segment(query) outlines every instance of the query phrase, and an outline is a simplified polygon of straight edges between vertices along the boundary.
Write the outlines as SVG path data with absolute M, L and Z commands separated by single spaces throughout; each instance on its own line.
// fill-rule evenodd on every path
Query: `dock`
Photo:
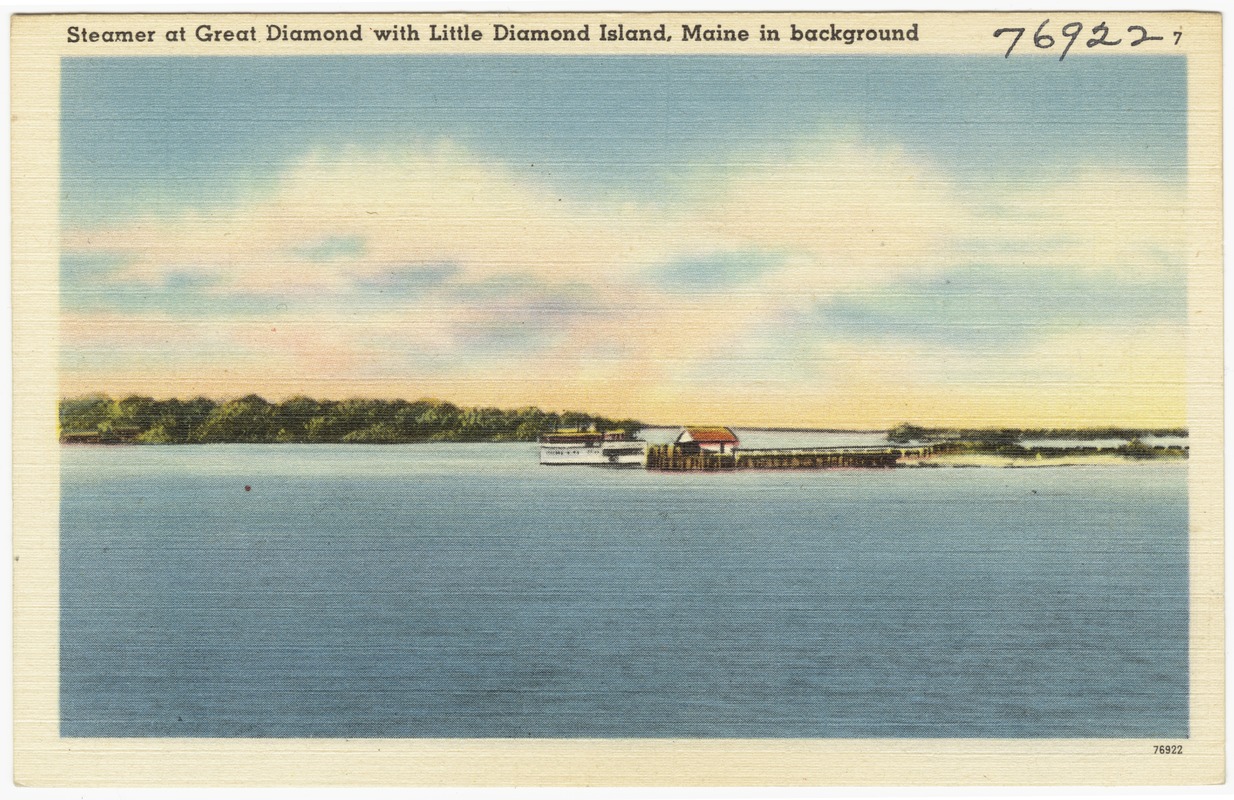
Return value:
M 736 469 L 736 456 L 732 453 L 715 453 L 687 447 L 683 447 L 672 444 L 650 446 L 647 451 L 645 465 L 647 470 L 670 471 L 719 471 Z
M 902 459 L 926 458 L 934 452 L 934 446 L 899 447 L 895 446 L 864 446 L 766 449 L 735 449 L 729 453 L 717 453 L 669 444 L 648 447 L 646 461 L 646 469 L 662 471 L 721 471 L 743 469 L 769 470 L 859 468 L 883 469 L 896 467 Z

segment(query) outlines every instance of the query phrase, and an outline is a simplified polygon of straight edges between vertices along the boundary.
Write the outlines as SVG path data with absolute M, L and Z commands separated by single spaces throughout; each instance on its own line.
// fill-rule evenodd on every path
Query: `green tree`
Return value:
M 104 394 L 93 394 L 80 397 L 65 399 L 59 403 L 59 422 L 61 433 L 94 432 L 98 430 L 99 425 L 108 419 L 113 405 L 111 398 Z
M 220 443 L 224 442 L 255 443 L 273 441 L 277 429 L 274 425 L 273 406 L 256 394 L 225 403 L 213 410 L 194 434 L 194 441 L 202 443 Z
M 549 413 L 533 406 L 510 411 L 494 407 L 462 408 L 440 400 L 394 401 L 355 398 L 342 401 L 318 400 L 301 395 L 273 404 L 254 394 L 220 404 L 207 398 L 156 400 L 147 396 L 132 395 L 116 402 L 104 394 L 62 399 L 59 405 L 60 433 L 99 433 L 105 442 L 137 442 L 143 444 L 171 444 L 224 442 L 357 442 L 380 443 L 444 441 L 533 441 L 543 433 L 565 426 L 636 431 L 641 425 L 635 420 L 613 420 L 580 412 Z
M 928 439 L 929 431 L 924 428 L 910 424 L 906 422 L 896 426 L 887 432 L 886 437 L 889 442 L 900 444 L 904 444 L 915 441 L 922 441 Z

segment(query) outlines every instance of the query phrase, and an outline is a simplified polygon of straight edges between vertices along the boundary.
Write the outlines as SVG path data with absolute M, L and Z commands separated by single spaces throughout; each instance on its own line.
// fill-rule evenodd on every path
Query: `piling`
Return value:
M 733 454 L 721 454 L 683 448 L 670 445 L 649 446 L 646 459 L 646 468 L 650 470 L 671 471 L 714 471 L 731 470 L 737 468 L 736 459 Z
M 645 467 L 650 470 L 669 471 L 722 471 L 740 469 L 774 470 L 851 468 L 884 469 L 896 467 L 903 458 L 924 458 L 932 454 L 933 447 L 883 447 L 756 449 L 739 449 L 728 455 L 678 447 L 670 444 L 648 447 Z

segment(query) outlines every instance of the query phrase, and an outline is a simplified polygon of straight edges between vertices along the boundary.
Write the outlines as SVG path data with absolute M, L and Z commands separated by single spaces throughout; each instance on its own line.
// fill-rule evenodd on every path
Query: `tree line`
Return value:
M 383 443 L 535 441 L 542 433 L 563 429 L 638 430 L 642 423 L 631 419 L 618 420 L 580 412 L 549 412 L 533 407 L 511 410 L 486 407 L 464 407 L 433 399 L 387 401 L 367 399 L 319 400 L 299 395 L 274 404 L 255 394 L 222 402 L 203 397 L 162 400 L 137 395 L 116 399 L 97 394 L 60 400 L 59 423 L 61 441 L 94 441 L 105 443 L 174 444 L 236 443 Z

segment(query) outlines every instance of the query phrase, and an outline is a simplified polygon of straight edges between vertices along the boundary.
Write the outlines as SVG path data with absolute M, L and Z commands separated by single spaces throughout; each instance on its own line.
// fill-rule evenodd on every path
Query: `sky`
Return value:
M 1186 232 L 1186 61 L 1175 57 L 1110 56 L 1070 60 L 961 57 L 631 57 L 370 56 L 322 58 L 72 58 L 61 61 L 61 381 L 63 394 L 194 396 L 436 397 L 465 405 L 575 409 L 662 423 L 883 427 L 898 423 L 1037 426 L 1185 424 Z

